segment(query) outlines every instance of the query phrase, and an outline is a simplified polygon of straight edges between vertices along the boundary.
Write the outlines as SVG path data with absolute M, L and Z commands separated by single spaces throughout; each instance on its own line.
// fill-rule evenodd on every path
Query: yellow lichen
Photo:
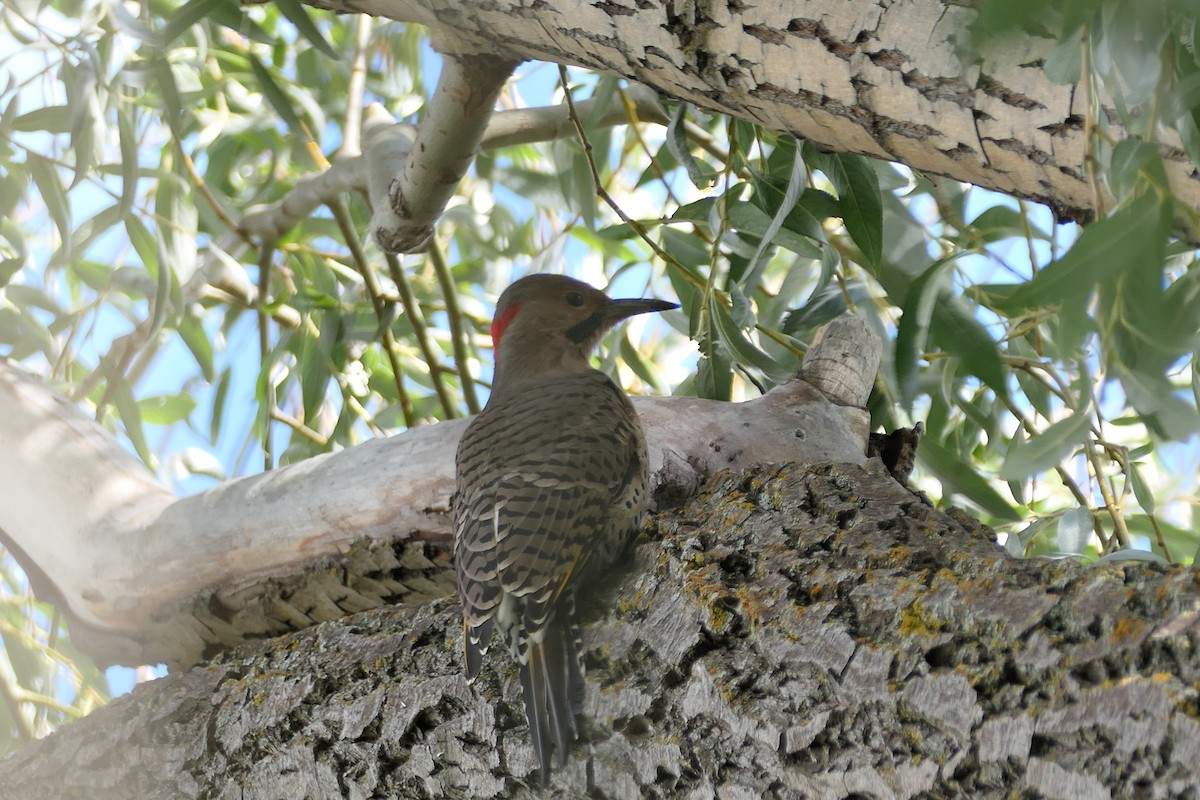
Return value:
M 914 602 L 901 611 L 899 628 L 902 636 L 921 635 L 927 635 L 938 632 L 942 629 L 944 623 L 923 613 L 919 604 Z

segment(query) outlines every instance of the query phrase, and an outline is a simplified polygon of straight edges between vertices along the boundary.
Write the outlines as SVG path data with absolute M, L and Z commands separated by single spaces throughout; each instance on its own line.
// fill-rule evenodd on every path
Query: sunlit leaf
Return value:
M 686 103 L 680 102 L 676 106 L 668 126 L 666 142 L 670 152 L 676 162 L 684 166 L 689 178 L 696 187 L 704 189 L 709 187 L 715 182 L 715 174 L 692 155 L 684 129 L 684 122 L 688 108 Z
M 1092 517 L 1090 511 L 1083 507 L 1075 507 L 1062 514 L 1058 521 L 1056 528 L 1056 539 L 1059 550 L 1065 553 L 1078 554 L 1083 554 L 1092 535 Z
M 1009 299 L 1009 306 L 1025 308 L 1037 305 L 1051 305 L 1073 297 L 1085 295 L 1092 286 L 1118 271 L 1148 263 L 1156 263 L 1156 254 L 1161 253 L 1163 237 L 1168 219 L 1158 198 L 1150 192 L 1107 217 L 1089 226 L 1064 256 L 1038 273 L 1031 282 L 1022 286 Z
M 162 425 L 167 425 L 186 420 L 197 405 L 197 401 L 188 392 L 172 395 L 158 395 L 145 398 L 137 401 L 141 419 L 144 423 Z
M 298 134 L 304 132 L 304 126 L 295 112 L 293 103 L 286 92 L 272 76 L 269 71 L 253 53 L 248 53 L 247 57 L 260 89 L 270 105 L 293 133 Z
M 1058 465 L 1083 444 L 1083 437 L 1089 425 L 1089 415 L 1086 410 L 1081 410 L 1058 422 L 1011 450 L 1000 470 L 1000 477 L 1006 480 L 1020 480 Z
M 59 232 L 63 245 L 62 250 L 69 256 L 72 249 L 73 233 L 70 207 L 65 189 L 54 165 L 46 158 L 30 153 L 28 163 L 30 173 L 40 193 L 49 215 Z
M 140 407 L 135 400 L 128 382 L 120 375 L 114 375 L 111 370 L 107 370 L 111 388 L 110 395 L 123 424 L 124 432 L 140 459 L 153 468 L 155 459 L 145 436 Z
M 296 0 L 275 0 L 275 4 L 287 19 L 295 25 L 298 32 L 315 47 L 331 59 L 339 59 L 340 55 L 330 44 L 313 22 L 306 8 Z

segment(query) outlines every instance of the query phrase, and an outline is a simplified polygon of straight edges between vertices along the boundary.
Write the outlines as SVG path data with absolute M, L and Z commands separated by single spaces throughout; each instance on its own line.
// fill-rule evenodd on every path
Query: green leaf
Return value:
M 766 265 L 764 255 L 782 229 L 787 218 L 792 212 L 803 190 L 807 176 L 806 166 L 799 150 L 795 150 L 786 190 L 767 226 L 762 232 L 760 241 L 744 272 L 743 285 L 750 287 L 756 286 Z
M 905 299 L 902 315 L 897 328 L 894 360 L 901 401 L 910 410 L 916 397 L 919 373 L 918 360 L 925 350 L 929 327 L 937 301 L 946 288 L 947 269 L 952 259 L 942 259 L 930 266 L 911 286 Z
M 696 374 L 696 390 L 699 397 L 727 401 L 731 399 L 732 389 L 732 365 L 720 340 L 719 329 L 711 312 L 712 308 L 717 305 L 712 297 L 705 298 L 697 293 L 696 298 L 703 307 L 702 313 L 696 313 L 696 309 L 688 309 L 694 325 L 696 320 L 701 320 L 700 328 L 692 333 L 700 351 Z
M 128 382 L 114 370 L 105 369 L 111 386 L 110 395 L 122 421 L 125 433 L 140 459 L 153 469 L 154 465 L 154 458 L 146 440 L 140 408 L 134 398 Z
M 661 232 L 663 249 L 685 267 L 696 269 L 706 267 L 710 261 L 710 255 L 709 245 L 694 234 L 683 232 L 666 225 Z
M 38 189 L 49 215 L 59 232 L 62 242 L 62 250 L 65 256 L 69 258 L 72 248 L 73 236 L 70 207 L 66 192 L 55 167 L 50 161 L 34 153 L 28 153 L 28 164 L 30 173 Z
M 1029 232 L 1035 240 L 1049 240 L 1049 236 L 1018 210 L 1002 205 L 994 205 L 980 213 L 970 224 L 985 242 L 989 243 L 1012 237 L 1024 238 L 1026 234 L 1026 223 L 1029 227 Z M 1007 291 L 1010 292 L 1017 287 L 1007 283 Z
M 212 7 L 209 16 L 212 21 L 229 29 L 257 43 L 272 46 L 277 43 L 276 37 L 272 36 L 248 15 L 242 12 L 242 7 L 234 0 L 228 0 Z
M 804 306 L 792 311 L 783 320 L 782 331 L 790 336 L 797 336 L 802 332 L 822 325 L 845 312 L 848 308 L 846 301 L 847 293 L 852 303 L 859 304 L 865 302 L 869 297 L 869 291 L 864 283 L 852 281 L 844 292 L 841 286 L 831 285 L 810 297 Z
M 7 286 L 9 282 L 24 265 L 28 257 L 28 250 L 25 237 L 21 229 L 13 219 L 0 216 L 0 256 L 9 256 L 0 259 L 0 289 Z
M 1138 464 L 1134 462 L 1129 462 L 1129 477 L 1134 495 L 1143 511 L 1154 514 L 1156 504 L 1153 493 L 1145 481 Z
M 726 210 L 730 227 L 735 230 L 749 233 L 766 240 L 772 226 L 772 219 L 761 209 L 748 202 L 735 201 L 728 203 Z M 773 243 L 800 255 L 820 261 L 822 254 L 821 249 L 815 244 L 813 238 L 796 233 L 786 226 L 780 229 L 776 229 L 772 237 Z
M 1110 188 L 1117 197 L 1124 197 L 1133 193 L 1140 182 L 1146 180 L 1162 193 L 1169 195 L 1170 189 L 1160 155 L 1156 146 L 1135 138 L 1130 138 L 1119 141 L 1112 151 L 1109 174 Z
M 117 104 L 116 112 L 121 163 L 121 193 L 119 202 L 120 216 L 126 217 L 133 207 L 137 195 L 138 183 L 138 162 L 139 143 L 136 137 L 133 118 L 134 112 L 132 105 L 123 102 Z
M 329 43 L 313 22 L 303 5 L 297 0 L 275 0 L 275 4 L 286 18 L 296 26 L 298 32 L 315 47 L 331 59 L 340 60 L 341 56 Z
M 1127 548 L 1123 548 L 1109 553 L 1096 560 L 1095 564 L 1105 564 L 1117 562 L 1134 562 L 1151 563 L 1168 566 L 1171 562 L 1164 557 L 1154 552 Z
M 218 377 L 213 394 L 210 416 L 209 441 L 215 444 L 219 439 L 221 432 L 232 375 L 230 367 L 226 366 Z
M 157 275 L 159 271 L 159 250 L 156 238 L 145 225 L 139 216 L 131 215 L 125 219 L 126 230 L 129 236 L 129 240 L 147 272 L 151 275 Z
M 185 392 L 174 395 L 158 395 L 145 398 L 137 402 L 141 420 L 146 423 L 160 425 L 169 425 L 186 420 L 195 408 L 197 403 L 190 393 Z
M 268 70 L 261 62 L 256 55 L 251 52 L 246 55 L 259 87 L 268 102 L 293 133 L 301 135 L 304 131 L 304 127 L 294 110 L 292 102 L 283 88 L 277 83 Z
M 22 132 L 44 132 L 54 134 L 70 132 L 71 111 L 70 107 L 66 105 L 48 106 L 39 108 L 18 116 L 12 123 L 12 130 Z
M 729 313 L 715 298 L 710 298 L 709 314 L 720 332 L 720 341 L 740 364 L 754 367 L 760 370 L 777 384 L 791 377 L 791 370 L 780 364 L 751 341 L 745 331 L 734 323 Z
M 1073 86 L 1080 81 L 1082 64 L 1082 41 L 1079 31 L 1073 31 L 1063 36 L 1044 61 L 1043 69 L 1049 79 L 1056 84 Z
M 683 102 L 679 102 L 674 111 L 667 129 L 666 142 L 669 151 L 679 164 L 683 165 L 692 183 L 699 189 L 709 189 L 715 181 L 715 174 L 711 169 L 697 161 L 692 154 L 686 136 L 684 128 L 684 121 L 688 105 Z
M 1084 554 L 1092 535 L 1092 517 L 1090 511 L 1086 508 L 1078 506 L 1063 513 L 1059 519 L 1056 528 L 1056 540 L 1058 548 L 1061 552 L 1073 554 Z
M 1001 478 L 1007 480 L 1021 480 L 1059 465 L 1072 452 L 1083 444 L 1083 437 L 1089 426 L 1089 415 L 1084 408 L 1069 417 L 1053 424 L 1040 434 L 1017 447 L 1012 448 L 999 472 Z
M 572 147 L 573 153 L 570 173 L 571 179 L 570 184 L 572 195 L 568 195 L 568 200 L 573 200 L 576 208 L 582 216 L 584 223 L 589 230 L 595 230 L 596 225 L 598 197 L 595 188 L 591 170 L 585 154 L 580 147 Z
M 183 113 L 183 105 L 179 92 L 174 73 L 165 57 L 154 58 L 150 70 L 161 96 L 164 109 L 164 117 L 169 127 L 177 138 L 182 138 L 179 134 L 182 125 Z
M 179 322 L 178 331 L 185 344 L 195 359 L 205 379 L 211 383 L 215 378 L 214 355 L 213 344 L 203 326 L 195 316 L 185 316 Z
M 838 153 L 830 158 L 839 168 L 836 175 L 829 176 L 837 189 L 839 206 L 847 230 L 866 258 L 869 265 L 877 271 L 882 263 L 883 234 L 882 201 L 877 174 L 871 162 L 860 156 Z
M 662 377 L 653 363 L 643 358 L 629 338 L 628 332 L 624 331 L 620 336 L 618 345 L 620 357 L 636 376 L 647 385 L 659 390 L 663 385 Z
M 937 304 L 932 314 L 931 329 L 940 348 L 958 358 L 966 369 L 985 383 L 1001 398 L 1008 397 L 1006 373 L 997 344 L 986 328 L 958 298 L 943 295 L 942 301 Z
M 1017 522 L 1023 517 L 997 493 L 985 479 L 981 477 L 973 466 L 965 463 L 932 437 L 923 437 L 917 451 L 918 461 L 952 491 L 962 495 L 1000 522 Z
M 1161 253 L 1169 219 L 1163 205 L 1153 193 L 1147 193 L 1108 217 L 1087 227 L 1065 255 L 1042 270 L 1029 282 L 1014 292 L 1005 306 L 1017 309 L 1050 305 L 1086 295 L 1094 285 L 1120 271 L 1155 260 L 1155 254 Z
M 334 348 L 338 341 L 338 331 L 340 327 L 340 314 L 334 312 L 321 315 L 319 336 L 314 337 L 304 337 L 301 341 L 298 354 L 298 365 L 301 375 L 301 397 L 305 421 L 311 423 L 316 419 L 324 402 L 331 375 Z
M 169 45 L 177 38 L 199 21 L 210 16 L 217 7 L 225 4 L 228 0 L 189 0 L 170 15 L 169 20 L 162 33 L 164 47 Z
M 1186 402 L 1177 395 L 1177 391 L 1162 374 L 1151 374 L 1130 368 L 1123 364 L 1113 364 L 1109 373 L 1120 380 L 1130 403 L 1142 415 L 1143 421 L 1151 430 L 1162 437 L 1178 441 L 1187 440 L 1200 426 L 1200 418 L 1194 405 Z

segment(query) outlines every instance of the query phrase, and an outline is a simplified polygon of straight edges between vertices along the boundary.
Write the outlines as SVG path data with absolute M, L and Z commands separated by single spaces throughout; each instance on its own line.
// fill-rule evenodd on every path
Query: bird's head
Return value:
M 620 321 L 634 315 L 678 308 L 677 304 L 655 299 L 612 299 L 590 285 L 562 275 L 538 274 L 525 277 L 513 283 L 500 295 L 491 329 L 496 361 L 496 382 L 545 373 L 589 369 L 588 358 L 602 335 Z

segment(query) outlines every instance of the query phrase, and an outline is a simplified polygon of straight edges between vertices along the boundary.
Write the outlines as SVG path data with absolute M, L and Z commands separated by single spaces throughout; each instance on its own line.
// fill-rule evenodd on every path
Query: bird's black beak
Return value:
M 652 312 L 660 312 L 677 308 L 678 304 L 650 298 L 614 299 L 610 300 L 584 321 L 567 330 L 567 335 L 572 341 L 583 344 L 590 341 L 593 345 L 601 334 L 622 320 L 635 315 Z
M 606 304 L 603 310 L 603 317 L 605 325 L 612 325 L 619 321 L 635 315 L 653 312 L 660 312 L 679 308 L 678 304 L 651 298 L 639 299 L 613 299 Z

